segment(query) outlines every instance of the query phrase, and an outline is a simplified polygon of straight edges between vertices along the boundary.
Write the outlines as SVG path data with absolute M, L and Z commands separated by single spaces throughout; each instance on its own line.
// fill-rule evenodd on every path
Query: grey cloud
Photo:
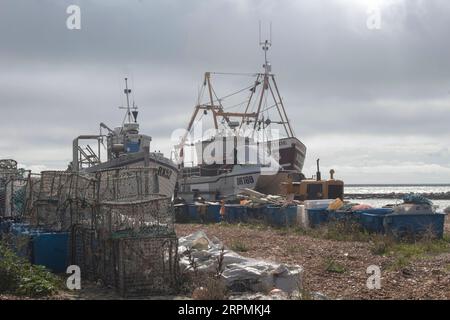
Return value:
M 342 168 L 353 182 L 370 182 L 376 177 L 361 166 L 361 162 L 388 172 L 396 179 L 426 181 L 430 177 L 450 180 L 448 171 L 450 131 L 450 44 L 447 40 L 450 27 L 450 2 L 442 0 L 412 0 L 382 1 L 382 29 L 374 32 L 366 28 L 367 8 L 361 1 L 324 0 L 312 1 L 246 1 L 230 0 L 206 1 L 146 0 L 91 1 L 85 0 L 43 1 L 5 0 L 0 4 L 0 112 L 0 126 L 10 134 L 0 140 L 0 156 L 19 157 L 19 163 L 64 168 L 70 158 L 70 143 L 75 135 L 96 132 L 101 121 L 114 125 L 120 123 L 122 115 L 116 108 L 123 103 L 122 77 L 131 77 L 135 100 L 141 108 L 140 118 L 142 130 L 154 137 L 154 148 L 169 153 L 168 140 L 172 131 L 188 123 L 204 71 L 254 72 L 261 70 L 263 56 L 258 44 L 258 20 L 273 21 L 273 45 L 269 54 L 291 120 L 299 137 L 309 146 L 306 168 L 311 173 L 316 156 L 324 159 L 324 164 Z M 82 30 L 70 31 L 65 28 L 66 8 L 69 4 L 79 4 L 82 11 Z M 217 83 L 217 91 L 225 94 L 241 87 L 243 80 L 226 79 Z M 331 135 L 342 136 L 342 149 L 321 145 Z M 413 170 L 410 161 L 434 171 L 425 178 L 425 173 Z M 360 141 L 361 137 L 378 142 L 379 147 L 371 149 Z M 398 173 L 402 164 L 412 172 Z M 424 146 L 417 145 L 411 137 L 424 142 Z

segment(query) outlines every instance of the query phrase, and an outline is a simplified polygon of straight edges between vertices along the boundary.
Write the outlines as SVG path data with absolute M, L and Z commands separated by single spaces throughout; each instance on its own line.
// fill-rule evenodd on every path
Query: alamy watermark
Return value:
M 69 290 L 80 290 L 81 288 L 81 270 L 79 266 L 77 265 L 71 265 L 67 267 L 66 273 L 71 275 L 66 279 L 66 285 Z
M 381 271 L 380 267 L 375 265 L 372 265 L 367 268 L 366 273 L 371 275 L 367 278 L 366 284 L 367 288 L 371 290 L 377 289 L 381 289 Z
M 366 25 L 369 30 L 380 30 L 382 21 L 381 9 L 379 6 L 373 5 L 367 8 L 367 14 L 368 16 L 366 21 Z
M 367 15 L 366 25 L 369 30 L 380 30 L 382 22 L 382 15 L 380 6 L 376 5 L 371 5 L 366 9 Z M 81 30 L 81 10 L 80 6 L 72 4 L 66 8 L 66 13 L 69 15 L 66 20 L 66 25 L 67 29 L 72 30 Z
M 66 18 L 66 25 L 67 29 L 72 30 L 80 30 L 81 28 L 81 10 L 79 6 L 77 5 L 69 5 L 66 10 L 66 13 L 70 15 Z
M 208 165 L 219 164 L 227 165 L 238 164 L 256 164 L 261 165 L 261 175 L 273 175 L 279 172 L 280 166 L 279 162 L 280 158 L 280 131 L 277 129 L 268 129 L 259 131 L 252 129 L 242 129 L 221 131 L 214 129 L 210 129 L 203 131 L 201 124 L 194 126 L 192 133 L 184 129 L 178 129 L 174 131 L 171 136 L 171 143 L 180 147 L 175 153 L 175 161 L 179 164 L 184 163 L 186 159 L 196 159 L 196 164 L 204 164 Z M 186 148 L 192 146 L 195 148 Z

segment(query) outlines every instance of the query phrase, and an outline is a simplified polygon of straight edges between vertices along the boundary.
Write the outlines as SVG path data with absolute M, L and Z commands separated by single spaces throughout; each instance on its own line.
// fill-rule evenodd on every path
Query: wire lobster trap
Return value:
M 174 213 L 171 199 L 166 196 L 158 194 L 158 177 L 156 168 L 119 168 L 87 174 L 57 171 L 46 171 L 29 179 L 26 190 L 28 201 L 27 220 L 33 226 L 55 231 L 70 231 L 70 253 L 71 263 L 80 266 L 82 273 L 87 279 L 102 280 L 104 284 L 115 287 L 122 295 L 167 294 L 172 292 L 176 282 L 178 266 L 177 243 L 174 227 Z
M 20 218 L 23 214 L 25 210 L 26 202 L 26 191 L 27 179 L 21 176 L 16 176 L 0 182 L 0 197 L 1 209 L 0 216 L 6 218 L 12 219 L 16 219 Z
M 56 200 L 62 203 L 68 199 L 83 199 L 89 201 L 94 201 L 97 197 L 95 185 L 96 185 L 96 180 L 88 174 L 82 174 L 65 171 L 44 171 L 41 172 L 39 189 L 37 191 L 39 200 Z
M 178 274 L 178 240 L 175 234 L 160 236 L 138 235 L 129 236 L 119 233 L 114 233 L 110 236 L 94 229 L 88 229 L 78 226 L 71 233 L 71 263 L 79 266 L 84 277 L 93 281 L 102 281 L 104 285 L 114 287 L 123 296 L 161 295 L 174 293 L 176 286 Z
M 113 239 L 114 274 L 115 286 L 121 295 L 126 296 L 147 295 L 151 294 L 161 295 L 173 293 L 176 286 L 178 271 L 178 239 L 174 234 L 165 236 L 153 237 L 131 237 L 117 238 Z
M 99 215 L 94 215 L 100 211 L 103 202 L 117 201 L 120 208 L 114 211 L 121 210 L 127 213 L 127 206 L 136 207 L 130 203 L 137 201 L 154 200 L 151 204 L 147 202 L 147 206 L 149 210 L 149 216 L 139 217 L 141 219 L 151 218 L 151 224 L 154 220 L 155 214 L 154 208 L 159 206 L 164 200 L 154 192 L 158 189 L 158 177 L 156 168 L 137 168 L 117 168 L 91 173 L 79 173 L 64 171 L 45 171 L 29 179 L 26 191 L 26 219 L 34 226 L 41 227 L 55 231 L 66 231 L 74 224 L 82 224 L 93 229 Z M 170 208 L 165 211 L 170 215 Z M 105 204 L 110 207 L 114 205 Z M 162 215 L 161 219 L 157 217 L 162 222 Z
M 74 225 L 71 230 L 70 235 L 70 248 L 69 248 L 71 264 L 79 266 L 84 277 L 94 281 L 101 280 L 107 284 L 114 285 L 114 280 L 113 276 L 114 272 L 114 266 L 112 254 L 112 241 L 102 237 L 95 229 L 88 228 L 78 225 Z
M 160 236 L 174 233 L 174 213 L 171 201 L 167 196 L 160 195 L 147 196 L 145 200 L 127 201 L 109 201 L 100 203 L 98 210 L 96 214 L 94 224 L 97 231 L 111 234 L 123 234 L 128 236 L 137 235 L 147 235 Z
M 0 217 L 10 219 L 15 219 L 20 218 L 25 211 L 26 199 L 26 188 L 30 172 L 31 171 L 17 168 L 17 161 L 9 159 L 0 160 Z
M 133 168 L 117 168 L 100 171 L 96 173 L 96 178 L 98 185 L 99 202 L 104 201 L 111 201 L 115 200 L 128 201 L 141 200 L 159 193 L 159 184 L 157 170 L 156 168 L 144 167 L 135 167 Z
M 68 231 L 73 224 L 78 223 L 80 219 L 87 216 L 92 217 L 93 212 L 96 201 L 96 188 L 95 180 L 88 176 L 72 172 L 56 171 L 43 171 L 40 175 L 30 178 L 26 194 L 28 200 L 26 220 L 33 226 L 55 231 Z

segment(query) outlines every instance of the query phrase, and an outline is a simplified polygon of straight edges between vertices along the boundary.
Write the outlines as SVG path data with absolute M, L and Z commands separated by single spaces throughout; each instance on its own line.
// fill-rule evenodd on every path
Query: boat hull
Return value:
M 148 167 L 157 169 L 158 181 L 158 193 L 170 197 L 174 195 L 175 186 L 177 182 L 178 174 L 178 170 L 176 166 L 173 162 L 157 153 L 150 153 L 148 157 L 146 156 L 145 152 L 140 152 L 138 153 L 128 154 L 119 158 L 94 166 L 85 169 L 84 172 L 92 173 L 103 170 L 118 168 L 125 168 Z
M 207 200 L 213 201 L 233 196 L 239 194 L 242 189 L 253 189 L 260 192 L 268 194 L 280 194 L 282 190 L 281 184 L 289 179 L 295 179 L 297 173 L 296 171 L 280 169 L 277 173 L 269 175 L 261 173 L 261 166 L 257 165 L 236 165 L 231 172 L 225 173 L 215 176 L 200 176 L 180 177 L 178 182 L 180 187 L 178 191 L 177 196 L 189 202 L 194 200 L 197 197 L 201 197 Z

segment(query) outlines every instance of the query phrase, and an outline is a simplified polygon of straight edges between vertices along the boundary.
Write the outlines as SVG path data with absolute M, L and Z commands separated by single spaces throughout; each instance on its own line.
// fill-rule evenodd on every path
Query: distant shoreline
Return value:
M 412 187 L 416 186 L 423 187 L 450 187 L 450 183 L 448 184 L 345 184 L 346 187 Z

